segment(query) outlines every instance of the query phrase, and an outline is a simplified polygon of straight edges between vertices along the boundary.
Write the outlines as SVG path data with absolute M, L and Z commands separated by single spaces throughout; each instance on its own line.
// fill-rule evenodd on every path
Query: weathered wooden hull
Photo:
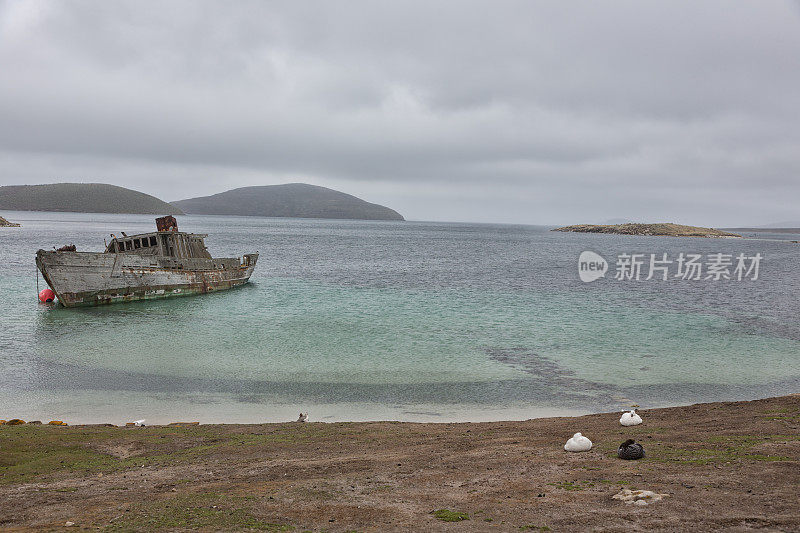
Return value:
M 178 258 L 129 254 L 78 252 L 63 252 L 39 250 L 36 256 L 36 263 L 46 282 L 55 293 L 60 303 L 67 307 L 103 305 L 113 303 L 191 295 L 228 289 L 247 283 L 256 265 L 258 254 L 246 254 L 241 261 L 237 258 L 212 259 L 200 258 Z

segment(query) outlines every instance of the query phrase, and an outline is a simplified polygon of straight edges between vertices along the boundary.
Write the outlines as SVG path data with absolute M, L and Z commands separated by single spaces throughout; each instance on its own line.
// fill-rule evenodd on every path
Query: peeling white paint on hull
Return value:
M 147 255 L 83 252 L 61 252 L 40 250 L 35 258 L 37 266 L 60 302 L 67 307 L 103 305 L 113 303 L 199 294 L 232 288 L 248 282 L 258 258 L 258 254 L 248 254 L 241 258 L 181 258 Z

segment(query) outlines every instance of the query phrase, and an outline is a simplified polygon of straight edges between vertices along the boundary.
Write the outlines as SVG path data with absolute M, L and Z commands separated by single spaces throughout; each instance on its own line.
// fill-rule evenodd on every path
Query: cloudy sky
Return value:
M 210 194 L 241 186 L 301 181 L 331 187 L 395 208 L 410 219 L 526 223 L 601 222 L 613 218 L 723 226 L 761 224 L 800 219 L 800 3 L 788 0 L 653 2 L 420 1 L 220 2 L 97 2 L 0 1 L 0 185 L 68 181 L 104 182 L 125 186 L 171 200 Z

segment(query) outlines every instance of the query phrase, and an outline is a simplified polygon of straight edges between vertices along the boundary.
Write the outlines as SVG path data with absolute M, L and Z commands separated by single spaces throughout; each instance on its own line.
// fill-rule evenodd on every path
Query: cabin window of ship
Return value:
M 125 250 L 127 251 L 132 249 L 132 245 L 131 241 L 125 241 Z
M 133 244 L 134 242 L 134 249 L 139 249 L 141 246 L 141 241 L 138 239 L 134 239 Z
M 157 241 L 155 236 L 151 236 L 150 238 L 149 236 L 149 246 L 154 247 L 157 245 Z

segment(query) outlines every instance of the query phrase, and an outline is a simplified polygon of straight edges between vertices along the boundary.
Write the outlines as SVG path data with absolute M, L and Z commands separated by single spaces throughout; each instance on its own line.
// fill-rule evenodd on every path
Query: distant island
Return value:
M 275 217 L 347 219 L 370 220 L 405 220 L 399 213 L 385 206 L 367 202 L 354 196 L 324 187 L 300 183 L 238 188 L 210 196 L 187 199 L 171 203 L 188 214 L 229 215 Z
M 142 214 L 184 214 L 181 209 L 150 195 L 114 185 L 95 183 L 59 183 L 55 184 L 0 186 L 0 210 L 71 212 L 98 213 Z
M 15 223 L 13 223 L 2 217 L 0 217 L 0 227 L 21 227 L 21 224 Z
M 612 225 L 596 225 L 584 224 L 567 226 L 554 229 L 553 231 L 570 232 L 595 233 L 650 236 L 696 237 L 713 238 L 741 238 L 741 235 L 710 228 L 682 225 L 671 223 L 658 223 L 652 224 L 632 223 Z

